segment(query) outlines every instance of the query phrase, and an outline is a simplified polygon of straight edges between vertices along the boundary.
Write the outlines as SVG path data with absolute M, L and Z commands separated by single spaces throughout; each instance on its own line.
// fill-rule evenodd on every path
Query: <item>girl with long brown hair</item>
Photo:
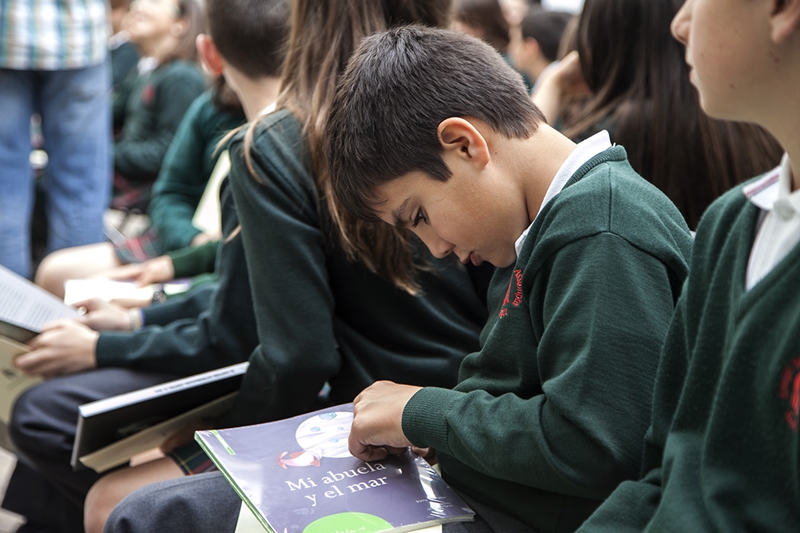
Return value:
M 630 163 L 637 172 L 668 195 L 683 214 L 690 228 L 695 229 L 703 212 L 712 201 L 734 186 L 777 165 L 782 152 L 774 139 L 759 126 L 711 119 L 701 111 L 697 94 L 689 81 L 689 68 L 684 61 L 684 46 L 671 38 L 670 22 L 683 4 L 683 0 L 586 0 L 577 31 L 577 54 L 570 55 L 542 81 L 533 99 L 552 123 L 556 123 L 565 134 L 574 140 L 581 140 L 600 130 L 607 129 L 613 141 L 626 149 Z M 562 122 L 558 115 L 560 105 L 572 90 L 585 83 L 590 95 L 582 109 Z

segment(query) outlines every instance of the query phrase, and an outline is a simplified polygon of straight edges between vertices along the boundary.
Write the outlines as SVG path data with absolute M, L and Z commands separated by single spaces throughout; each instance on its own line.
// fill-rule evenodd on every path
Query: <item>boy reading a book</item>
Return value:
M 686 60 L 692 69 L 689 79 L 698 90 L 703 111 L 716 118 L 753 122 L 765 127 L 787 150 L 780 167 L 728 192 L 708 208 L 698 227 L 691 270 L 665 344 L 654 394 L 652 426 L 646 440 L 643 475 L 638 482 L 624 482 L 580 529 L 589 532 L 727 531 L 796 532 L 800 526 L 800 437 L 797 431 L 800 419 L 800 293 L 797 282 L 800 272 L 800 99 L 800 0 L 687 0 L 672 22 L 673 35 L 686 46 Z
M 611 146 L 605 131 L 577 145 L 548 126 L 527 96 L 522 81 L 494 50 L 476 39 L 449 31 L 407 26 L 367 38 L 351 60 L 334 99 L 324 135 L 334 194 L 344 208 L 366 220 L 378 219 L 414 232 L 437 258 L 453 254 L 463 263 L 488 261 L 498 267 L 489 290 L 490 318 L 482 334 L 482 350 L 465 358 L 455 390 L 381 382 L 366 388 L 356 399 L 349 450 L 360 459 L 375 460 L 411 445 L 436 450 L 445 479 L 464 495 L 520 520 L 539 533 L 574 531 L 623 480 L 638 476 L 659 352 L 685 276 L 692 239 L 680 214 L 665 196 L 630 169 L 623 147 Z

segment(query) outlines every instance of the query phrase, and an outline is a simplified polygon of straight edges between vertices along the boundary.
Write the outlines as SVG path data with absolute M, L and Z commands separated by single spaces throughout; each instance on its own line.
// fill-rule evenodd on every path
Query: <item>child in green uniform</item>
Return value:
M 490 318 L 482 334 L 482 350 L 465 358 L 455 389 L 376 383 L 357 396 L 349 450 L 359 458 L 372 461 L 409 446 L 435 449 L 446 481 L 469 498 L 520 521 L 539 533 L 574 531 L 623 480 L 637 478 L 660 349 L 688 268 L 691 236 L 679 212 L 663 194 L 631 170 L 622 147 L 611 145 L 604 131 L 577 145 L 551 128 L 529 100 L 521 80 L 491 48 L 476 39 L 449 31 L 409 26 L 368 37 L 353 57 L 333 100 L 325 135 L 333 193 L 342 206 L 363 219 L 379 219 L 417 234 L 436 257 L 455 256 L 463 263 L 489 262 L 498 267 L 489 290 Z
M 800 90 L 800 3 L 796 0 L 688 0 L 672 22 L 673 35 L 686 46 L 686 58 L 704 110 L 712 117 L 753 122 L 762 125 L 779 140 L 786 152 L 780 167 L 727 193 L 709 208 L 700 222 L 688 280 L 665 343 L 654 395 L 652 426 L 647 436 L 642 480 L 622 484 L 599 510 L 581 527 L 581 531 L 794 532 L 800 528 L 800 441 L 798 430 L 800 415 L 800 294 L 797 283 L 800 272 L 800 135 Z

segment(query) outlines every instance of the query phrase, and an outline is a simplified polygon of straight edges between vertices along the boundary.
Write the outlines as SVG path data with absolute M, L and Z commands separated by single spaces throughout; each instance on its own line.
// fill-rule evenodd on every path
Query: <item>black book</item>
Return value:
M 77 470 L 81 468 L 80 458 L 153 426 L 173 418 L 238 390 L 243 376 L 249 364 L 246 362 L 230 366 L 86 404 L 79 407 L 76 437 L 71 460 L 72 467 Z

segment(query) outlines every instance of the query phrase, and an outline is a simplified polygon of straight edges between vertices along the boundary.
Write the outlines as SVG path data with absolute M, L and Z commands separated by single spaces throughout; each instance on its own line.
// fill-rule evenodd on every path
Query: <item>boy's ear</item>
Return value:
M 450 117 L 440 123 L 437 130 L 437 135 L 445 153 L 454 155 L 468 162 L 476 163 L 482 167 L 486 166 L 490 160 L 490 154 L 486 139 L 476 127 L 468 120 L 458 117 Z
M 800 0 L 772 0 L 772 11 L 770 17 L 770 21 L 772 29 L 771 35 L 773 42 L 778 43 L 784 42 L 796 32 L 800 26 Z
M 205 68 L 214 76 L 218 76 L 223 73 L 224 65 L 221 55 L 208 34 L 198 34 L 196 41 L 196 46 L 198 53 Z

